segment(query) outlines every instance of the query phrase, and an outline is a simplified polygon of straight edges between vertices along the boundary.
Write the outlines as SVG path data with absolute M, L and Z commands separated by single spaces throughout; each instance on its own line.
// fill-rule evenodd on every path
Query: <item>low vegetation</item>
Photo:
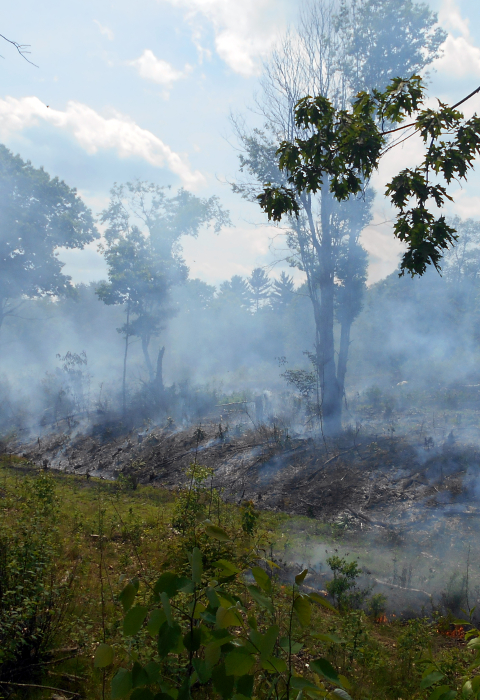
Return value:
M 478 697 L 480 681 L 475 675 L 480 634 L 469 622 L 475 611 L 466 611 L 463 622 L 430 609 L 404 620 L 385 616 L 385 597 L 359 584 L 360 565 L 338 554 L 327 559 L 331 572 L 326 591 L 317 589 L 307 569 L 294 571 L 282 562 L 280 540 L 294 519 L 280 514 L 259 513 L 249 501 L 237 507 L 223 503 L 220 493 L 212 487 L 210 469 L 192 464 L 187 489 L 176 493 L 127 481 L 113 482 L 40 471 L 23 459 L 4 456 L 0 472 L 0 698 L 131 698 L 137 700 L 199 698 L 372 698 L 448 700 L 455 697 Z M 340 534 L 323 527 L 324 541 L 331 545 Z

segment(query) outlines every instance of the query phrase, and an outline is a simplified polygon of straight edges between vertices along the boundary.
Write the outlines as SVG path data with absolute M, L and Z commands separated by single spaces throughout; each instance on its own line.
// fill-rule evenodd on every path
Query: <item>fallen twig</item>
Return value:
M 421 593 L 427 596 L 427 597 L 432 598 L 432 594 L 420 589 L 416 589 L 402 586 L 384 581 L 378 579 L 374 579 L 375 582 L 379 584 L 395 588 L 401 590 L 418 593 Z
M 0 685 L 5 685 L 17 687 L 24 687 L 33 688 L 46 689 L 59 692 L 61 693 L 65 693 L 73 697 L 80 697 L 80 693 L 67 690 L 55 687 L 45 685 L 33 684 L 17 683 L 9 681 L 0 680 Z
M 358 513 L 351 508 L 346 505 L 346 509 L 356 517 L 369 523 L 373 525 L 383 527 L 389 529 L 394 529 L 400 525 L 390 524 L 370 519 L 369 517 L 362 514 Z
M 335 455 L 322 464 L 322 466 L 306 478 L 303 483 L 311 481 L 317 474 L 321 471 L 330 463 L 337 459 L 341 456 L 347 453 L 356 449 L 356 445 L 346 450 Z

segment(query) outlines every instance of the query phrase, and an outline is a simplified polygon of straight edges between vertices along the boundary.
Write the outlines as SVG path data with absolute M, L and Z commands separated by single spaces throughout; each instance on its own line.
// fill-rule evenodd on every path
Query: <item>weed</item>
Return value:
M 335 555 L 327 558 L 327 562 L 333 574 L 334 578 L 326 584 L 327 591 L 332 598 L 336 606 L 341 610 L 357 609 L 364 603 L 371 589 L 370 588 L 360 589 L 357 586 L 357 579 L 363 573 L 356 560 L 348 562 L 345 557 L 340 557 Z

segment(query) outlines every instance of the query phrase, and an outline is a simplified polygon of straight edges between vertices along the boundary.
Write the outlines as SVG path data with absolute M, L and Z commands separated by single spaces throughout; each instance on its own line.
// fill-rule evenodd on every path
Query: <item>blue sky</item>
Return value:
M 234 196 L 225 181 L 234 179 L 238 163 L 228 114 L 244 112 L 252 105 L 263 58 L 297 16 L 299 0 L 183 0 L 100 0 L 76 0 L 72 2 L 21 0 L 3 7 L 1 32 L 9 38 L 31 45 L 31 58 L 39 67 L 30 66 L 6 42 L 1 43 L 0 138 L 10 149 L 76 187 L 95 213 L 105 206 L 111 184 L 139 177 L 164 185 L 185 186 L 201 197 L 217 194 L 231 213 L 234 226 L 217 236 L 207 230 L 197 241 L 185 240 L 184 249 L 191 274 L 215 285 L 234 274 L 248 275 L 253 267 L 268 265 L 282 255 L 272 249 L 275 231 L 266 225 L 257 207 Z M 480 84 L 480 15 L 473 0 L 435 0 L 431 5 L 449 34 L 443 59 L 439 60 L 432 78 L 431 93 L 447 101 L 457 100 Z M 394 270 L 400 251 L 391 234 L 391 214 L 383 197 L 377 196 L 374 224 L 362 236 L 370 257 L 370 278 L 372 282 Z M 60 252 L 68 273 L 77 281 L 97 280 L 105 276 L 103 262 L 94 245 L 81 252 Z M 479 177 L 475 174 L 458 194 L 449 212 L 475 218 L 480 215 Z M 419 147 L 412 141 L 382 166 L 373 183 L 379 193 L 392 170 L 414 158 Z M 480 97 L 468 107 L 480 111 Z

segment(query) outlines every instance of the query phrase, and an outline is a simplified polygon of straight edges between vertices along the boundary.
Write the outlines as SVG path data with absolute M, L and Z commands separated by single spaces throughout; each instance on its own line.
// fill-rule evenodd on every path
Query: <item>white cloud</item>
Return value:
M 286 22 L 285 15 L 287 4 L 279 0 L 243 0 L 240 8 L 238 0 L 165 0 L 176 6 L 184 8 L 188 11 L 187 17 L 194 26 L 194 41 L 202 56 L 206 51 L 201 45 L 198 24 L 198 14 L 203 15 L 213 26 L 215 34 L 215 47 L 218 54 L 235 72 L 247 77 L 257 74 L 260 68 L 258 59 L 266 56 L 277 38 L 285 28 Z
M 161 59 L 158 59 L 151 50 L 146 49 L 140 57 L 132 61 L 129 61 L 128 64 L 136 68 L 140 76 L 144 79 L 152 81 L 162 85 L 170 89 L 174 82 L 186 76 L 184 72 L 176 70 L 171 64 Z M 186 66 L 186 71 L 189 71 L 189 66 Z
M 112 30 L 107 27 L 104 27 L 98 20 L 94 20 L 94 23 L 98 26 L 99 30 L 102 35 L 106 36 L 109 41 L 113 41 L 114 39 L 114 34 Z
M 230 228 L 224 228 L 219 236 L 211 229 L 205 230 L 200 238 L 186 237 L 183 243 L 184 256 L 190 269 L 192 277 L 198 277 L 211 284 L 218 284 L 234 275 L 249 276 L 254 267 L 266 264 L 272 260 L 269 254 L 272 226 L 267 225 L 251 228 L 236 225 Z
M 172 172 L 180 177 L 185 187 L 193 189 L 204 184 L 206 178 L 198 171 L 192 171 L 187 161 L 151 132 L 141 127 L 124 115 L 119 114 L 109 118 L 104 117 L 88 106 L 74 101 L 68 102 L 65 111 L 48 108 L 35 96 L 18 99 L 10 97 L 0 101 L 0 133 L 4 139 L 9 133 L 19 131 L 38 124 L 41 120 L 72 134 L 80 146 L 90 154 L 94 154 L 103 149 L 114 149 L 121 158 L 133 157 L 142 158 L 156 167 L 166 167 Z
M 434 67 L 440 72 L 458 77 L 463 77 L 467 75 L 480 75 L 480 48 L 474 45 L 469 26 L 469 20 L 462 17 L 455 0 L 444 0 L 443 4 L 439 13 L 439 22 L 443 27 L 451 32 L 459 33 L 459 36 L 455 36 L 450 32 L 443 47 L 443 56 L 434 63 Z
M 463 77 L 467 75 L 480 75 L 480 48 L 471 44 L 469 40 L 463 36 L 457 37 L 449 35 L 444 45 L 444 55 L 433 64 L 435 68 L 445 74 L 453 75 L 457 77 Z

